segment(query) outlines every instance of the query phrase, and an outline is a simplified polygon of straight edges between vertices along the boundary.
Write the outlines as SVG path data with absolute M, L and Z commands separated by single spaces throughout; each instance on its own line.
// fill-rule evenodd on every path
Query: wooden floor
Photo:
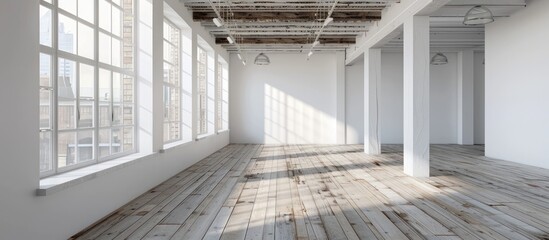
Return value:
M 259 145 L 229 145 L 132 201 L 104 220 L 74 236 L 77 239 L 338 239 L 549 239 L 549 170 L 541 169 L 483 157 L 483 146 L 434 145 L 431 149 L 431 179 L 418 179 L 402 174 L 402 146 L 383 146 L 383 155 L 367 156 L 359 145 L 344 146 L 294 145 L 279 146 Z

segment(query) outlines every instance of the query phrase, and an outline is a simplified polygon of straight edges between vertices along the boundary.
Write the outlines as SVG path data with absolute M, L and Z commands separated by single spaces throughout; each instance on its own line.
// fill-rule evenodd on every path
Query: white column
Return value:
M 458 53 L 458 144 L 466 145 L 470 145 L 474 144 L 474 54 L 472 50 L 465 50 Z
M 337 144 L 346 144 L 346 102 L 345 97 L 346 93 L 345 70 L 345 56 L 344 52 L 336 52 L 336 87 L 337 119 L 337 128 L 336 132 L 337 136 Z
M 403 85 L 404 101 L 404 172 L 409 175 L 416 177 L 428 177 L 429 175 L 429 101 L 429 90 L 430 72 L 429 20 L 429 16 L 412 16 L 404 22 L 404 81 Z
M 152 1 L 153 7 L 153 30 L 152 28 L 153 36 L 153 55 L 152 59 L 153 73 L 153 125 L 153 151 L 158 151 L 163 148 L 163 117 L 164 115 L 163 98 L 163 30 L 164 12 L 163 1 Z
M 364 151 L 368 154 L 381 154 L 379 117 L 379 98 L 378 94 L 380 89 L 381 75 L 381 49 L 375 48 L 370 48 L 364 52 Z

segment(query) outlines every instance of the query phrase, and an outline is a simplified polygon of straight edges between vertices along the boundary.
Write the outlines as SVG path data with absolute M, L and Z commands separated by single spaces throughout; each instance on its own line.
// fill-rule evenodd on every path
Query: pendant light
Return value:
M 439 52 L 440 53 L 435 54 L 431 59 L 431 65 L 443 65 L 448 63 L 448 61 L 447 57 L 443 54 Z
M 468 25 L 482 25 L 490 23 L 494 21 L 494 18 L 492 13 L 488 8 L 478 5 L 469 10 L 466 14 L 463 21 L 463 24 Z
M 261 53 L 257 55 L 255 59 L 254 64 L 259 65 L 268 65 L 270 64 L 270 60 L 268 56 L 263 53 Z

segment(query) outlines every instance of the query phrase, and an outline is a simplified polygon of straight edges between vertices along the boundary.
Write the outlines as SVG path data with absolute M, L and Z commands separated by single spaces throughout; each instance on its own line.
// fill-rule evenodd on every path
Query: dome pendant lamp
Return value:
M 494 18 L 492 13 L 488 8 L 478 5 L 469 10 L 466 14 L 463 21 L 463 24 L 468 25 L 482 25 L 494 22 Z
M 448 61 L 447 57 L 443 54 L 439 52 L 440 53 L 435 54 L 431 59 L 431 65 L 443 65 L 448 63 Z
M 255 59 L 254 64 L 259 65 L 268 65 L 270 64 L 270 60 L 268 56 L 263 53 L 260 53 Z

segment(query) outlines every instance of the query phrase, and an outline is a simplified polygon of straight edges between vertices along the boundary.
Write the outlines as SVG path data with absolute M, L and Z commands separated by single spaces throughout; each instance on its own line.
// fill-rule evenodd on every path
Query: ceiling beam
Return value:
M 314 39 L 305 37 L 298 37 L 294 36 L 288 37 L 284 37 L 276 36 L 278 37 L 265 38 L 267 37 L 257 38 L 247 38 L 239 39 L 238 42 L 240 44 L 311 44 Z M 333 37 L 329 38 L 323 37 L 319 39 L 321 44 L 353 44 L 356 42 L 356 38 L 354 37 Z M 227 38 L 216 38 L 216 44 L 229 44 Z
M 233 21 L 238 22 L 250 22 L 254 21 L 265 22 L 309 22 L 317 19 L 314 12 L 234 12 Z M 376 21 L 381 19 L 381 12 L 334 12 L 332 15 L 333 20 L 342 22 L 345 21 L 351 22 L 364 21 Z M 193 12 L 193 20 L 202 22 L 207 21 L 211 22 L 213 18 L 217 17 L 214 12 Z

